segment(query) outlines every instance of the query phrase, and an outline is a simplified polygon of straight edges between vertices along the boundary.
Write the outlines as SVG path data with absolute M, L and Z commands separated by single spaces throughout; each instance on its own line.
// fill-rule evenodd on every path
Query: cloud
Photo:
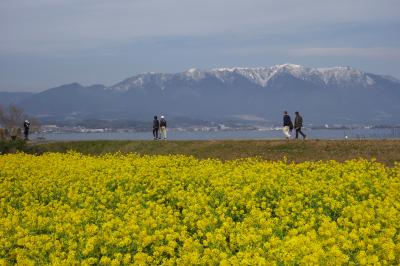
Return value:
M 337 48 L 315 47 L 311 48 L 290 49 L 289 54 L 296 56 L 300 56 L 304 57 L 308 56 L 321 57 L 358 57 L 374 59 L 381 59 L 400 60 L 400 48 L 387 48 L 383 47 L 367 48 L 342 48 L 344 47 Z
M 0 43 L 0 53 L 37 53 L 41 54 L 71 51 L 83 51 L 97 47 L 129 42 L 140 38 L 190 35 L 191 36 L 223 34 L 231 33 L 240 36 L 247 35 L 256 35 L 263 31 L 274 33 L 291 31 L 299 25 L 311 26 L 338 23 L 356 23 L 368 21 L 398 21 L 398 11 L 400 7 L 400 0 L 355 0 L 351 1 L 345 0 L 328 1 L 312 0 L 282 0 L 278 1 L 258 0 L 243 1 L 239 0 L 122 0 L 115 1 L 105 0 L 1 0 L 0 5 L 0 35 L 2 39 Z
M 400 26 L 400 0 L 394 0 L 300 0 L 113 0 L 0 0 L 0 84 L 24 88 L 26 83 L 33 87 L 46 87 L 73 81 L 87 83 L 98 82 L 111 83 L 132 74 L 147 71 L 179 71 L 188 67 L 245 66 L 260 66 L 290 62 L 316 66 L 338 64 L 345 64 L 399 76 L 399 58 L 400 36 L 397 31 Z

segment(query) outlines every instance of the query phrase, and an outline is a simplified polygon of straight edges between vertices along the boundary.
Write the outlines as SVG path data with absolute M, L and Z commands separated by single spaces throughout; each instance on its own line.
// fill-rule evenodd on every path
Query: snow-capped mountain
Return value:
M 400 123 L 400 81 L 395 78 L 366 72 L 349 67 L 312 68 L 291 64 L 284 64 L 270 67 L 250 68 L 218 68 L 206 70 L 192 69 L 178 73 L 145 73 L 133 76 L 109 87 L 99 85 L 87 87 L 75 83 L 44 91 L 20 101 L 26 110 L 34 114 L 45 116 L 92 118 L 129 119 L 146 121 L 154 115 L 163 113 L 168 116 L 185 117 L 208 120 L 221 119 L 230 119 L 234 117 L 256 117 L 272 123 L 280 123 L 282 111 L 287 110 L 291 113 L 297 110 L 303 114 L 306 121 L 315 124 L 335 123 L 348 124 L 360 123 L 379 124 Z
M 374 75 L 349 67 L 317 68 L 310 68 L 299 65 L 291 64 L 284 64 L 270 67 L 250 68 L 237 67 L 231 68 L 217 68 L 209 70 L 202 70 L 193 68 L 181 73 L 172 74 L 152 73 L 146 73 L 137 75 L 127 79 L 109 88 L 117 90 L 128 90 L 138 88 L 143 88 L 147 83 L 152 83 L 163 89 L 173 80 L 199 82 L 208 78 L 215 78 L 226 84 L 233 83 L 238 79 L 243 78 L 261 87 L 268 87 L 270 81 L 282 75 L 290 75 L 298 79 L 310 82 L 320 86 L 361 86 L 366 87 L 375 85 Z M 381 76 L 394 82 L 400 82 L 394 78 Z

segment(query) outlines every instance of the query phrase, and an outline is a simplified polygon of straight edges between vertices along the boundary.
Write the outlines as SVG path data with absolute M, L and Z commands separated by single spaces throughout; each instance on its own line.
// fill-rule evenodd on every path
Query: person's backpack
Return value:
M 289 130 L 292 131 L 294 127 L 292 121 L 290 121 Z

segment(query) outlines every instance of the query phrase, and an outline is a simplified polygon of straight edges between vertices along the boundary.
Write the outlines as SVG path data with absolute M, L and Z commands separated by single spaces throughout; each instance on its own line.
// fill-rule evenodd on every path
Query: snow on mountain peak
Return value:
M 279 68 L 294 69 L 301 69 L 306 67 L 300 65 L 288 63 L 284 63 L 286 64 L 279 65 L 275 65 L 274 67 Z
M 336 66 L 338 67 L 326 68 L 318 68 L 317 70 L 321 73 L 321 77 L 325 84 L 338 84 L 346 82 L 354 82 L 360 85 L 366 86 L 370 86 L 375 84 L 375 82 L 372 77 L 371 77 L 366 73 L 357 69 L 352 68 L 348 66 Z
M 205 76 L 205 75 L 204 71 L 194 68 L 192 68 L 184 72 L 184 74 L 187 78 L 191 78 L 197 81 L 198 81 L 204 78 Z
M 161 88 L 165 88 L 167 82 L 171 81 L 174 76 L 184 80 L 193 80 L 197 82 L 202 80 L 207 77 L 213 77 L 218 79 L 224 83 L 232 83 L 240 76 L 262 87 L 266 87 L 271 79 L 281 74 L 287 74 L 299 79 L 316 84 L 328 86 L 332 85 L 337 86 L 341 86 L 354 85 L 367 87 L 372 86 L 376 83 L 372 76 L 365 72 L 346 66 L 340 66 L 328 68 L 311 68 L 295 64 L 286 63 L 281 65 L 276 65 L 269 67 L 236 67 L 216 68 L 208 70 L 201 70 L 196 68 L 192 68 L 180 73 L 173 74 L 151 73 L 140 74 L 127 79 L 113 86 L 112 89 L 119 90 L 128 90 L 132 88 L 144 88 L 147 82 L 151 82 Z
M 219 77 L 223 76 L 224 72 L 236 73 L 246 78 L 252 82 L 263 87 L 266 87 L 269 81 L 277 74 L 286 72 L 298 78 L 303 79 L 306 74 L 310 73 L 310 69 L 303 66 L 294 64 L 286 63 L 286 64 L 271 66 L 273 67 L 266 67 L 246 68 L 242 67 L 226 68 L 219 68 L 211 70 L 213 72 L 217 72 Z
M 194 73 L 198 71 L 198 69 L 194 68 L 192 68 L 186 71 L 189 73 Z

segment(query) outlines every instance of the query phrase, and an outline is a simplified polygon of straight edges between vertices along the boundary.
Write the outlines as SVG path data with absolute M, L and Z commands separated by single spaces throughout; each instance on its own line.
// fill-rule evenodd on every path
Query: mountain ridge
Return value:
M 214 68 L 206 70 L 192 68 L 182 72 L 174 73 L 163 73 L 147 72 L 132 76 L 107 88 L 109 89 L 122 90 L 129 90 L 130 87 L 139 86 L 143 86 L 146 80 L 148 81 L 150 77 L 154 77 L 159 85 L 162 86 L 162 83 L 176 77 L 187 78 L 198 81 L 207 77 L 207 75 L 217 78 L 224 82 L 229 82 L 230 74 L 238 74 L 247 79 L 262 87 L 267 87 L 268 83 L 274 76 L 286 72 L 296 77 L 323 84 L 327 86 L 333 83 L 349 82 L 355 79 L 363 86 L 371 86 L 375 82 L 371 76 L 376 74 L 366 72 L 347 66 L 339 66 L 327 68 L 310 68 L 299 65 L 286 63 L 288 64 L 277 65 L 270 67 L 242 67 L 220 68 Z M 384 75 L 378 75 L 393 82 L 400 83 L 400 80 L 390 76 Z
M 155 114 L 164 114 L 168 117 L 185 117 L 196 120 L 221 121 L 243 117 L 261 117 L 268 123 L 280 124 L 282 110 L 298 110 L 311 122 L 316 124 L 335 123 L 345 124 L 368 123 L 380 124 L 385 123 L 400 123 L 397 115 L 400 111 L 400 81 L 395 78 L 366 72 L 351 67 L 313 68 L 292 64 L 283 64 L 270 67 L 247 68 L 243 67 L 225 68 L 217 68 L 202 70 L 193 68 L 179 73 L 160 73 L 148 72 L 129 77 L 111 86 L 96 85 L 84 86 L 78 83 L 67 84 L 41 92 L 25 98 L 19 102 L 26 111 L 49 120 L 82 119 L 130 119 L 146 121 Z

